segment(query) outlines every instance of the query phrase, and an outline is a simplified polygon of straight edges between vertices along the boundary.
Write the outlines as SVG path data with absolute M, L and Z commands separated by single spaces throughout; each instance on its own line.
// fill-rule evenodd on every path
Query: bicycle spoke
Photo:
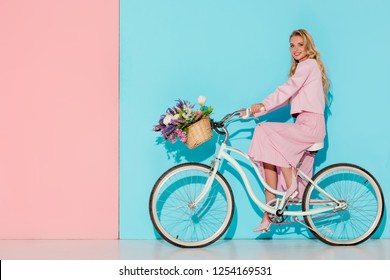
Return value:
M 211 243 L 218 239 L 226 230 L 230 223 L 233 211 L 233 203 L 230 188 L 225 180 L 218 174 L 212 184 L 210 191 L 195 206 L 194 202 L 203 190 L 208 179 L 210 167 L 200 164 L 182 164 L 165 173 L 157 182 L 152 192 L 150 208 L 152 220 L 156 228 L 162 237 L 173 244 L 184 247 L 201 247 Z
M 313 179 L 316 183 L 328 193 L 337 199 L 346 203 L 347 209 L 337 211 L 328 215 L 318 214 L 309 216 L 305 216 L 305 221 L 312 230 L 313 234 L 326 243 L 333 245 L 351 245 L 360 243 L 369 238 L 375 231 L 378 227 L 383 214 L 383 199 L 380 187 L 372 176 L 359 167 L 347 164 L 340 164 L 325 168 L 318 173 Z M 317 191 L 313 186 L 309 185 L 306 190 L 303 206 L 305 211 L 324 206 L 319 203 L 311 203 L 313 199 L 326 200 L 325 196 Z

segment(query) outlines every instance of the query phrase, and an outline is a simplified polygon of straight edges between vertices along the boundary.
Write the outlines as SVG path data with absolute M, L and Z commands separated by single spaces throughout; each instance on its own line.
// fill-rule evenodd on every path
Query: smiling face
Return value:
M 294 59 L 295 60 L 300 62 L 304 60 L 308 57 L 305 46 L 304 45 L 304 41 L 302 37 L 300 36 L 292 36 L 290 40 L 290 50 L 291 54 Z

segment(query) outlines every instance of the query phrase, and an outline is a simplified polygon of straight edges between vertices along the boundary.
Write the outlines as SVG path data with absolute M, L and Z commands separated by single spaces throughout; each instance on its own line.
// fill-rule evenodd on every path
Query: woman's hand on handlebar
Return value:
M 259 103 L 251 105 L 251 106 L 250 110 L 249 108 L 250 114 L 255 114 L 263 112 L 267 111 L 266 110 L 265 106 L 261 103 Z
M 266 111 L 265 106 L 261 103 L 257 104 L 255 104 L 251 105 L 251 108 L 245 108 L 241 109 L 240 116 L 240 118 L 245 119 L 246 119 L 252 115 L 259 113 L 264 112 Z

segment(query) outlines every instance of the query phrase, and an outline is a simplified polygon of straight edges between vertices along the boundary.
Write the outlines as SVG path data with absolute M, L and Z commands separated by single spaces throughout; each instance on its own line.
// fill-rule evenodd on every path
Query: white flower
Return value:
M 166 126 L 170 123 L 173 118 L 172 115 L 168 114 L 167 113 L 163 121 L 164 125 L 166 125 Z
M 191 112 L 185 112 L 187 113 L 183 113 L 182 116 L 185 120 L 189 119 L 191 116 Z
M 192 115 L 192 109 L 190 105 L 189 107 L 186 103 L 184 106 L 183 104 L 182 116 L 185 120 L 189 119 Z
M 206 97 L 204 96 L 199 96 L 198 99 L 198 103 L 201 107 L 202 106 L 206 103 Z

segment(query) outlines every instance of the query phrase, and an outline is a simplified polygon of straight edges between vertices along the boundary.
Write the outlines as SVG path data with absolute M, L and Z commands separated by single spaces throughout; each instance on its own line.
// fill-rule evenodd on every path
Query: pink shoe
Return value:
M 298 190 L 297 192 L 298 186 L 296 174 L 292 173 L 292 180 L 291 185 L 286 191 L 285 195 L 286 201 L 289 199 L 291 199 L 295 198 L 298 194 Z
M 268 215 L 266 214 L 264 215 L 267 215 L 265 220 L 257 227 L 254 229 L 252 230 L 255 232 L 265 233 L 269 231 L 270 229 L 270 227 L 272 223 L 268 217 Z

